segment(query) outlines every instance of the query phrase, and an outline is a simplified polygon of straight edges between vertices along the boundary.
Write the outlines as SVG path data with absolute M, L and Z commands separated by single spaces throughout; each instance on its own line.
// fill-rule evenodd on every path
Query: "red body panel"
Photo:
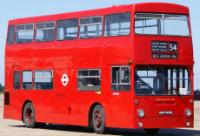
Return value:
M 167 65 L 186 66 L 192 74 L 193 63 L 192 36 L 187 37 L 169 36 L 153 36 L 135 35 L 133 30 L 134 26 L 134 13 L 139 12 L 170 13 L 189 14 L 188 8 L 179 5 L 162 3 L 148 3 L 146 4 L 139 4 L 123 6 L 116 6 L 109 8 L 71 13 L 20 19 L 10 21 L 9 25 L 32 23 L 47 21 L 55 21 L 63 19 L 78 17 L 76 18 L 98 15 L 103 16 L 110 14 L 130 11 L 131 15 L 131 33 L 127 36 L 103 37 L 92 39 L 81 39 L 66 41 L 61 41 L 45 42 L 39 43 L 35 42 L 24 44 L 19 44 L 12 46 L 6 45 L 5 68 L 5 92 L 10 93 L 10 105 L 4 105 L 4 118 L 11 119 L 22 120 L 22 112 L 25 101 L 31 101 L 36 109 L 36 121 L 39 122 L 88 126 L 88 121 L 89 111 L 93 103 L 99 103 L 103 106 L 105 113 L 107 127 L 126 128 L 138 128 L 138 122 L 141 121 L 144 123 L 144 128 L 164 128 L 185 127 L 186 121 L 190 121 L 193 128 L 193 117 L 187 118 L 184 112 L 186 108 L 193 109 L 193 103 L 190 103 L 193 99 L 192 95 L 184 97 L 176 96 L 136 96 L 134 89 L 134 69 L 136 65 Z M 53 70 L 53 90 L 13 90 L 13 70 L 38 70 L 47 69 Z M 101 89 L 100 93 L 92 91 L 77 91 L 77 70 L 84 68 L 101 68 Z M 169 41 L 177 41 L 179 46 L 179 55 L 178 59 L 171 60 L 167 59 L 158 60 L 151 57 L 150 46 L 152 40 Z M 117 66 L 119 65 L 130 65 L 131 73 L 131 87 L 130 91 L 122 92 L 113 92 L 111 88 L 111 66 Z M 158 110 L 173 110 L 174 116 L 165 116 L 163 117 L 158 115 Z M 70 80 L 65 88 L 61 83 L 61 78 L 63 73 L 67 73 Z M 138 118 L 136 110 L 140 108 L 145 109 L 146 115 L 143 119 Z M 193 75 L 191 74 L 192 89 L 193 91 Z M 137 106 L 134 102 L 136 99 L 140 102 Z M 168 99 L 163 103 L 158 100 Z
M 189 118 L 184 115 L 185 113 L 185 108 L 192 108 L 190 101 L 191 97 L 186 97 L 184 98 L 180 96 L 181 97 L 156 97 L 158 98 L 147 97 L 139 98 L 138 96 L 139 103 L 136 107 L 135 111 L 137 114 L 137 109 L 143 108 L 146 112 L 147 113 L 144 118 L 137 118 L 135 122 L 143 122 L 144 124 L 144 128 L 157 128 L 159 125 L 159 128 L 172 128 L 173 125 L 173 128 L 185 127 L 182 125 L 187 123 L 185 122 L 188 121 L 192 124 L 191 128 L 192 126 L 193 128 L 193 117 Z M 160 116 L 159 111 L 172 111 L 173 113 L 173 117 L 170 116 L 172 115 L 161 115 Z M 194 111 L 191 112 L 194 113 Z

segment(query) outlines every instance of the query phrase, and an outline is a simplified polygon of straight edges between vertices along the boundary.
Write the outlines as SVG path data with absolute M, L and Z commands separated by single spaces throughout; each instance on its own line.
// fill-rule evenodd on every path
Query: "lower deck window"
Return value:
M 115 90 L 130 90 L 130 68 L 128 66 L 124 66 L 122 67 L 112 67 L 112 89 Z
M 100 70 L 98 69 L 86 69 L 84 70 L 79 70 L 78 73 L 78 90 L 89 90 L 91 91 L 100 90 Z
M 34 79 L 35 81 L 34 80 L 35 85 L 35 89 L 52 89 L 53 87 L 52 71 L 35 71 L 35 75 L 34 73 L 35 77 Z
M 32 71 L 24 71 L 22 74 L 22 83 L 23 89 L 32 89 L 33 88 L 32 79 Z
M 142 67 L 140 68 L 136 68 L 135 75 L 135 88 L 136 94 L 141 95 L 189 95 L 191 94 L 190 87 L 189 73 L 188 73 L 187 69 L 183 68 L 169 68 L 165 67 L 159 68 L 153 67 L 155 68 L 148 68 Z
M 20 89 L 20 72 L 16 71 L 14 73 L 14 85 L 13 83 L 14 89 Z

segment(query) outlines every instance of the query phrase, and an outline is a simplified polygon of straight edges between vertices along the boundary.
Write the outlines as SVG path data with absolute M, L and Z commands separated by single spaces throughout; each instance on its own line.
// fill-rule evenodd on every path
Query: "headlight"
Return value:
M 138 117 L 142 118 L 146 115 L 145 114 L 143 109 L 138 109 Z
M 190 109 L 185 109 L 185 114 L 187 117 L 191 117 L 192 115 L 192 113 Z

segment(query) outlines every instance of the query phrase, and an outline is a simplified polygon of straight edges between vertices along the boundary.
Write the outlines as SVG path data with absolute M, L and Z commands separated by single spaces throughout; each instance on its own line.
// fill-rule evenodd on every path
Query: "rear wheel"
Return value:
M 32 102 L 31 104 L 30 102 L 26 104 L 23 110 L 23 121 L 26 127 L 30 128 L 34 128 L 36 126 L 35 117 L 35 113 L 34 108 L 32 104 Z
M 93 110 L 92 115 L 92 126 L 95 132 L 99 134 L 102 134 L 104 132 L 105 128 L 105 117 L 104 112 L 102 106 L 98 105 L 96 105 Z
M 32 103 L 30 102 L 29 102 L 24 106 L 23 113 L 23 121 L 26 127 L 28 128 L 32 128 L 37 127 L 42 128 L 46 126 L 46 123 L 39 123 L 35 122 L 35 111 Z
M 152 136 L 153 135 L 157 134 L 159 131 L 159 129 L 157 128 L 153 129 L 145 129 L 146 133 Z

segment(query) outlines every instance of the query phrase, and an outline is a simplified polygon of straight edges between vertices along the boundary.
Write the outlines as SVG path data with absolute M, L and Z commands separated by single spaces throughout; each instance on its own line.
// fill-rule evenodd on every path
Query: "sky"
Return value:
M 77 11 L 84 10 L 100 8 L 109 7 L 115 5 L 130 4 L 142 2 L 170 2 L 184 5 L 189 7 L 190 9 L 192 29 L 193 40 L 194 52 L 195 65 L 194 66 L 194 79 L 195 83 L 194 85 L 195 89 L 200 89 L 200 27 L 199 29 L 200 21 L 200 10 L 199 6 L 200 4 L 200 0 L 28 0 L 30 1 L 24 0 L 16 0 L 18 1 L 10 0 L 2 0 L 0 3 L 0 83 L 4 85 L 4 54 L 6 37 L 8 20 L 16 18 L 28 17 L 33 16 L 46 15 L 60 13 Z

